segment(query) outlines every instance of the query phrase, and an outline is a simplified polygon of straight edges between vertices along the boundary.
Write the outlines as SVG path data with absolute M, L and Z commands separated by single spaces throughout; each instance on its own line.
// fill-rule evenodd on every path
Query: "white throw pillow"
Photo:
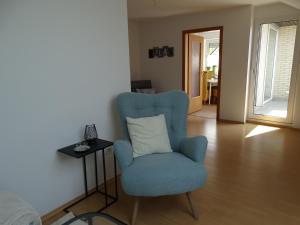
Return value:
M 127 117 L 127 124 L 130 138 L 132 143 L 133 151 L 133 158 L 144 155 L 155 153 L 159 153 L 172 152 L 171 148 L 167 129 L 166 124 L 165 116 L 162 114 L 157 116 L 151 117 L 137 118 L 133 118 Z

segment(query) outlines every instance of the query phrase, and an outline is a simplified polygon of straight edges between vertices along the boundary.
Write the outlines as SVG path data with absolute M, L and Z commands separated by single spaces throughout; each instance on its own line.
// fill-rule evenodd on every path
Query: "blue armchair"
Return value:
M 197 214 L 193 207 L 190 193 L 198 188 L 203 186 L 207 178 L 207 173 L 204 166 L 204 161 L 207 145 L 207 141 L 206 137 L 201 136 L 189 138 L 186 137 L 186 127 L 188 104 L 188 97 L 183 91 L 171 91 L 159 94 L 152 95 L 133 93 L 124 93 L 119 95 L 117 99 L 117 104 L 122 126 L 125 136 L 125 140 L 117 140 L 114 144 L 115 154 L 121 170 L 121 183 L 124 191 L 129 195 L 137 197 L 146 196 L 155 196 L 172 195 L 186 193 L 194 218 L 197 218 Z M 165 115 L 170 142 L 173 152 L 169 153 L 151 154 L 133 158 L 133 154 L 127 127 L 126 117 L 130 117 L 134 118 L 155 116 L 161 114 Z M 139 203 L 139 199 L 136 197 L 131 224 L 135 223 Z

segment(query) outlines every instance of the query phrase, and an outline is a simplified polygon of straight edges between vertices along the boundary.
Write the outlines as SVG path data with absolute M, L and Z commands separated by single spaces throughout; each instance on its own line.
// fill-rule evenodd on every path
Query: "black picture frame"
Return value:
M 153 47 L 152 49 L 148 49 L 148 58 L 152 58 L 151 59 L 156 57 L 160 58 L 167 57 L 173 57 L 174 55 L 174 47 L 164 46 L 160 48 L 158 47 Z
M 159 48 L 159 52 L 158 57 L 161 58 L 164 56 L 164 49 L 163 48 Z
M 154 58 L 154 50 L 153 49 L 149 49 L 148 52 L 148 57 L 150 58 Z
M 159 47 L 154 47 L 153 49 L 154 53 L 154 57 L 159 57 L 159 53 L 160 51 Z
M 173 57 L 174 55 L 174 47 L 169 47 L 167 53 L 168 58 L 169 57 Z
M 162 52 L 163 56 L 167 56 L 168 55 L 168 51 L 169 47 L 167 46 L 163 46 L 162 48 L 163 54 Z

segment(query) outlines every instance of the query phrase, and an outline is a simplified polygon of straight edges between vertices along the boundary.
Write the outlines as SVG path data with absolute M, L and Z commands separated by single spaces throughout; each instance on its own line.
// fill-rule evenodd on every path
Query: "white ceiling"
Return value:
M 128 0 L 128 15 L 130 19 L 137 19 L 146 18 L 161 17 L 182 14 L 195 12 L 199 12 L 215 10 L 228 8 L 246 5 L 260 5 L 273 3 L 277 2 L 281 2 L 287 4 L 296 8 L 300 9 L 300 0 Z

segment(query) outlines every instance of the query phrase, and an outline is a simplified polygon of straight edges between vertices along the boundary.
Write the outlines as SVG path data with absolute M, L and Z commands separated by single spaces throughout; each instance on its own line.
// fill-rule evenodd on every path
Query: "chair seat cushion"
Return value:
M 127 168 L 123 172 L 121 180 L 123 189 L 127 194 L 135 196 L 153 196 L 172 195 L 192 191 L 203 186 L 207 178 L 207 173 L 203 165 L 195 162 L 180 153 L 174 152 L 169 153 L 163 153 L 146 155 L 135 158 L 132 164 Z

